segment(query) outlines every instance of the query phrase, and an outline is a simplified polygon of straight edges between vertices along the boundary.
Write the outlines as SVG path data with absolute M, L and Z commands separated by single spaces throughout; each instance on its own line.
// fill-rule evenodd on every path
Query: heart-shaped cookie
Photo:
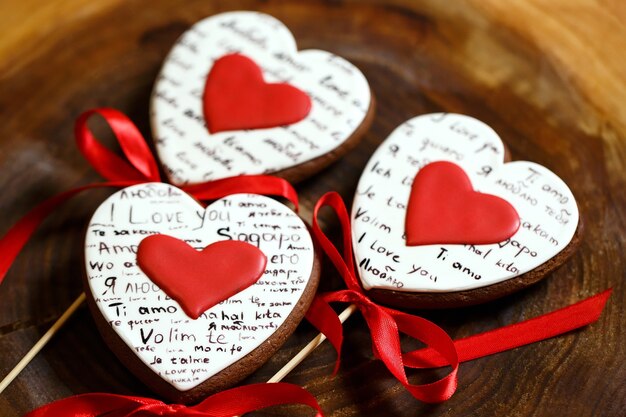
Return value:
M 536 282 L 567 259 L 574 251 L 578 240 L 579 214 L 575 199 L 567 185 L 548 169 L 535 163 L 522 161 L 504 163 L 505 155 L 504 145 L 497 134 L 487 125 L 471 117 L 454 114 L 431 114 L 414 118 L 399 126 L 378 148 L 366 166 L 358 185 L 351 214 L 355 255 L 362 284 L 372 297 L 386 303 L 402 307 L 439 308 L 476 304 L 502 296 Z M 431 187 L 441 179 L 429 174 L 424 182 L 430 189 L 423 195 L 410 197 L 413 184 L 422 167 L 431 170 L 437 165 L 455 166 L 469 179 L 479 199 L 505 200 L 506 204 L 494 203 L 501 208 L 474 207 L 472 201 L 450 202 L 451 196 L 469 192 L 467 183 L 461 186 L 439 181 L 439 193 Z M 497 243 L 478 244 L 467 236 L 464 245 L 453 239 L 463 234 L 463 230 L 450 231 L 465 228 L 475 230 L 476 225 L 493 229 L 481 236 L 511 236 Z M 417 238 L 411 235 L 416 222 L 422 227 L 431 228 Z M 512 214 L 503 212 L 510 203 L 519 216 L 519 230 Z M 429 244 L 440 239 L 442 230 L 448 235 L 441 243 Z M 438 199 L 449 200 L 445 208 Z
M 319 269 L 310 233 L 302 220 L 286 206 L 268 197 L 250 194 L 234 194 L 213 202 L 206 209 L 179 188 L 163 183 L 146 183 L 123 189 L 112 195 L 96 210 L 87 229 L 85 251 L 87 297 L 100 332 L 121 361 L 152 389 L 173 401 L 193 402 L 212 392 L 238 382 L 264 363 L 283 343 L 303 317 L 314 295 L 319 277 Z M 223 280 L 217 291 L 214 283 L 202 283 L 202 278 Z M 215 298 L 207 304 L 204 292 L 219 291 Z M 197 307 L 185 309 L 176 299 Z M 163 289 L 147 276 L 156 276 Z M 171 279 L 184 281 L 172 286 Z M 221 276 L 226 270 L 230 277 Z
M 373 101 L 367 80 L 357 68 L 343 58 L 322 50 L 298 50 L 292 34 L 279 20 L 261 13 L 240 11 L 215 15 L 199 22 L 181 36 L 166 59 L 154 87 L 151 103 L 151 124 L 159 157 L 171 182 L 179 185 L 195 183 L 243 174 L 271 173 L 295 181 L 305 178 L 337 159 L 358 141 L 371 122 Z M 273 90 L 267 98 L 267 85 L 280 85 L 278 97 Z M 232 83 L 238 77 L 244 77 L 245 82 Z M 252 66 L 258 67 L 262 73 L 258 75 Z M 308 101 L 296 93 L 306 93 Z M 224 103 L 218 102 L 222 91 Z M 213 71 L 216 61 L 221 66 Z M 278 123 L 291 123 L 281 126 L 274 126 Z M 240 89 L 232 89 L 237 84 L 241 85 Z M 226 58 L 227 68 L 223 72 Z

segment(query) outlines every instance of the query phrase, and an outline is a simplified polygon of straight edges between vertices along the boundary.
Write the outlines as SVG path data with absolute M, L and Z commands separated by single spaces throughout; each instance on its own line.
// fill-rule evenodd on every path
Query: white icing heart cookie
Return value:
M 319 272 L 311 236 L 304 222 L 286 206 L 268 197 L 249 194 L 230 195 L 214 202 L 205 209 L 190 196 L 174 186 L 162 183 L 146 183 L 120 190 L 107 199 L 96 211 L 86 233 L 85 256 L 88 300 L 101 333 L 117 356 L 151 388 L 174 401 L 195 402 L 208 393 L 238 382 L 265 362 L 290 335 L 304 315 L 317 287 Z M 193 297 L 204 291 L 210 296 L 212 291 L 200 282 L 190 281 L 191 275 L 198 274 L 210 283 L 221 271 L 231 274 L 258 251 L 264 259 L 258 274 L 246 285 L 232 288 L 232 294 L 206 310 L 200 309 L 197 320 L 186 313 L 187 309 L 151 280 L 144 271 L 151 271 L 145 266 L 147 258 L 158 271 L 163 260 L 172 272 L 181 271 L 168 285 L 180 287 L 184 297 Z M 149 240 L 165 235 L 168 241 L 162 246 L 146 245 Z M 190 246 L 198 251 L 176 252 L 170 241 L 184 248 Z M 218 289 L 239 277 L 222 276 Z M 152 257 L 143 257 L 144 264 L 138 265 L 138 247 Z M 219 253 L 210 254 L 210 248 L 218 248 Z M 240 251 L 233 242 L 247 247 Z
M 360 137 L 370 124 L 373 111 L 373 101 L 367 80 L 356 67 L 344 59 L 323 50 L 298 50 L 292 34 L 281 22 L 271 16 L 256 12 L 229 12 L 207 18 L 197 23 L 181 36 L 166 59 L 154 87 L 151 103 L 151 125 L 159 157 L 171 182 L 180 185 L 196 183 L 244 174 L 273 173 L 291 180 L 303 179 L 327 165 L 347 151 Z M 286 85 L 292 91 L 278 91 Z M 294 107 L 302 106 L 294 115 Z
M 405 307 L 434 308 L 476 304 L 510 293 L 540 279 L 566 259 L 573 251 L 578 240 L 575 234 L 579 224 L 579 213 L 575 199 L 567 185 L 548 169 L 535 163 L 523 161 L 504 163 L 505 151 L 501 139 L 490 127 L 471 117 L 455 114 L 431 114 L 414 118 L 401 125 L 381 144 L 366 166 L 358 185 L 351 214 L 353 239 L 356 260 L 362 284 L 372 297 L 388 303 Z M 479 223 L 488 228 L 499 221 L 494 207 L 480 203 L 456 202 L 456 186 L 446 183 L 438 189 L 430 189 L 428 195 L 412 196 L 412 186 L 417 173 L 426 166 L 432 169 L 441 165 L 464 171 L 474 188 L 470 193 L 479 199 L 487 197 L 513 207 L 520 217 L 505 239 L 488 244 L 458 243 L 437 242 L 431 238 L 420 240 L 411 235 L 407 246 L 407 231 L 412 234 L 407 217 L 407 207 L 411 198 L 414 219 L 427 212 L 432 218 L 420 219 L 419 226 L 431 235 L 439 233 L 453 222 L 462 230 Z M 455 164 L 441 163 L 431 164 L 436 161 L 448 161 Z

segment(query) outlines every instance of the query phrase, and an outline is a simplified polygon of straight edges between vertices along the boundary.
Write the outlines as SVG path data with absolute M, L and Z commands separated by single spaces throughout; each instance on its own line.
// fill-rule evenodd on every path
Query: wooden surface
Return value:
M 299 186 L 306 220 L 317 197 L 334 188 L 350 201 L 361 170 L 374 149 L 397 125 L 412 116 L 433 111 L 469 113 L 491 125 L 510 147 L 514 159 L 527 159 L 543 164 L 561 176 L 576 194 L 586 225 L 584 241 L 575 257 L 546 280 L 522 292 L 486 305 L 461 310 L 423 313 L 456 338 L 515 322 L 564 306 L 612 286 L 615 291 L 600 321 L 579 332 L 461 365 L 458 392 L 444 405 L 427 405 L 414 400 L 372 356 L 365 324 L 359 316 L 348 319 L 342 368 L 337 378 L 330 378 L 335 354 L 326 343 L 287 378 L 315 394 L 328 416 L 624 416 L 626 407 L 625 275 L 626 185 L 626 5 L 621 0 L 490 0 L 457 2 L 402 0 L 276 2 L 272 1 L 78 1 L 7 0 L 0 2 L 0 185 L 1 233 L 44 197 L 99 178 L 73 148 L 72 121 L 81 111 L 96 106 L 115 106 L 130 115 L 148 134 L 148 96 L 162 59 L 178 36 L 197 19 L 228 9 L 257 9 L 274 15 L 291 27 L 301 48 L 322 48 L 344 56 L 360 67 L 368 78 L 379 103 L 373 127 L 361 145 L 340 162 Z M 107 193 L 99 190 L 77 199 L 52 216 L 19 258 L 0 289 L 0 374 L 4 376 L 80 292 L 82 233 L 90 215 Z M 87 310 L 82 308 L 54 340 L 0 397 L 0 416 L 17 416 L 47 402 L 73 394 L 98 391 L 139 395 L 151 395 L 115 358 L 102 342 Z M 265 381 L 316 333 L 304 323 L 278 354 L 248 380 Z M 339 287 L 337 276 L 328 268 L 323 276 L 324 288 Z M 287 407 L 271 410 L 263 415 L 288 416 L 305 410 Z M 412 382 L 425 381 L 434 374 L 410 372 Z

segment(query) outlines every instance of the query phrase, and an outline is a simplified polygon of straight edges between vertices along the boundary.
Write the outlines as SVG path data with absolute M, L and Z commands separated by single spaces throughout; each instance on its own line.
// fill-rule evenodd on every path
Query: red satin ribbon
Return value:
M 110 187 L 124 187 L 147 182 L 161 182 L 158 166 L 145 140 L 133 122 L 120 112 L 109 108 L 89 110 L 78 117 L 75 127 L 76 144 L 87 160 L 108 182 L 87 185 L 58 194 L 41 203 L 20 219 L 0 240 L 0 284 L 15 259 L 41 222 L 61 204 L 83 191 L 95 188 Z M 276 177 L 261 175 L 243 175 L 199 184 L 184 186 L 183 190 L 201 201 L 218 199 L 234 193 L 251 193 L 284 197 L 293 203 L 297 212 L 299 207 L 297 193 L 288 181 Z M 87 125 L 88 120 L 95 114 L 100 115 L 109 125 L 119 143 L 127 161 L 115 154 L 99 142 L 92 133 Z
M 54 417 L 63 416 L 86 417 L 96 417 L 100 416 L 115 417 L 183 416 L 228 417 L 238 416 L 250 412 L 277 405 L 292 404 L 305 405 L 317 411 L 316 417 L 323 417 L 323 413 L 314 396 L 302 388 L 292 384 L 282 383 L 262 383 L 238 387 L 212 395 L 195 406 L 186 406 L 178 404 L 169 405 L 155 399 L 99 393 L 82 394 L 53 402 L 28 413 L 23 417 Z
M 109 181 L 161 182 L 158 166 L 145 140 L 133 122 L 121 112 L 110 108 L 101 108 L 87 111 L 80 115 L 76 121 L 74 129 L 77 147 L 96 171 Z M 92 133 L 87 124 L 88 120 L 96 114 L 101 116 L 109 125 L 123 152 L 129 162 L 127 162 L 101 144 Z
M 375 304 L 365 296 L 356 275 L 353 257 L 350 221 L 345 205 L 338 193 L 330 192 L 321 197 L 313 210 L 313 233 L 321 247 L 331 260 L 344 280 L 348 289 L 319 295 L 315 299 L 306 316 L 310 322 L 325 334 L 338 353 L 335 373 L 338 367 L 343 337 L 342 325 L 337 315 L 330 306 L 330 302 L 354 303 L 364 316 L 372 335 L 374 355 L 383 361 L 389 370 L 414 397 L 425 402 L 441 402 L 450 398 L 456 389 L 459 363 L 490 355 L 556 336 L 594 322 L 598 319 L 611 293 L 610 289 L 580 302 L 535 318 L 462 339 L 453 342 L 441 328 L 425 319 Z M 339 218 L 343 235 L 343 256 L 321 230 L 317 220 L 319 212 L 325 206 L 331 207 Z M 404 368 L 433 368 L 451 365 L 452 369 L 448 375 L 431 384 L 411 385 L 408 381 Z M 401 352 L 399 337 L 400 331 L 426 344 L 429 347 L 405 353 Z
M 576 303 L 540 316 L 454 341 L 461 362 L 469 361 L 551 338 L 585 326 L 598 320 L 611 294 L 612 288 Z M 404 354 L 403 358 L 406 365 L 415 368 L 426 368 L 446 366 L 446 361 L 434 349 L 426 348 Z

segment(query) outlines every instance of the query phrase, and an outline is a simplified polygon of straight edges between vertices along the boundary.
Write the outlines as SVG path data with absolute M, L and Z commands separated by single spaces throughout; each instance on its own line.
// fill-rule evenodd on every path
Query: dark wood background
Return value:
M 148 135 L 148 98 L 161 61 L 177 37 L 199 18 L 228 9 L 256 9 L 275 15 L 293 31 L 301 48 L 323 48 L 348 58 L 364 71 L 378 100 L 377 116 L 363 142 L 343 160 L 298 186 L 306 220 L 316 199 L 327 190 L 338 190 L 349 202 L 363 167 L 375 147 L 400 123 L 415 115 L 436 111 L 463 112 L 489 123 L 510 147 L 514 159 L 533 160 L 550 168 L 569 184 L 578 200 L 587 227 L 579 253 L 546 280 L 522 292 L 479 307 L 423 313 L 457 338 L 536 316 L 613 287 L 613 295 L 599 323 L 555 339 L 461 365 L 457 394 L 443 405 L 426 405 L 412 398 L 372 356 L 364 321 L 356 316 L 348 320 L 342 368 L 337 377 L 330 377 L 336 355 L 327 343 L 321 347 L 286 379 L 310 389 L 329 416 L 622 416 L 626 414 L 625 272 L 626 162 L 626 5 L 619 0 L 477 1 L 458 2 L 397 0 L 391 1 L 154 1 L 18 0 L 0 2 L 0 190 L 0 234 L 43 198 L 99 178 L 73 148 L 72 125 L 79 112 L 95 106 L 112 106 L 128 113 Z M 5 375 L 80 292 L 83 230 L 94 209 L 108 193 L 95 190 L 64 206 L 41 229 L 16 262 L 0 289 L 0 375 Z M 152 395 L 116 360 L 103 343 L 87 310 L 83 308 L 0 397 L 0 416 L 15 417 L 52 400 L 75 394 L 95 391 L 140 395 Z M 264 381 L 316 334 L 308 324 L 302 324 L 281 351 L 247 381 Z M 269 410 L 265 415 L 288 416 L 307 411 L 296 406 Z M 323 276 L 324 288 L 339 287 L 337 276 L 328 268 Z M 434 375 L 410 371 L 412 382 L 423 381 Z M 337 225 L 328 217 L 327 227 Z

